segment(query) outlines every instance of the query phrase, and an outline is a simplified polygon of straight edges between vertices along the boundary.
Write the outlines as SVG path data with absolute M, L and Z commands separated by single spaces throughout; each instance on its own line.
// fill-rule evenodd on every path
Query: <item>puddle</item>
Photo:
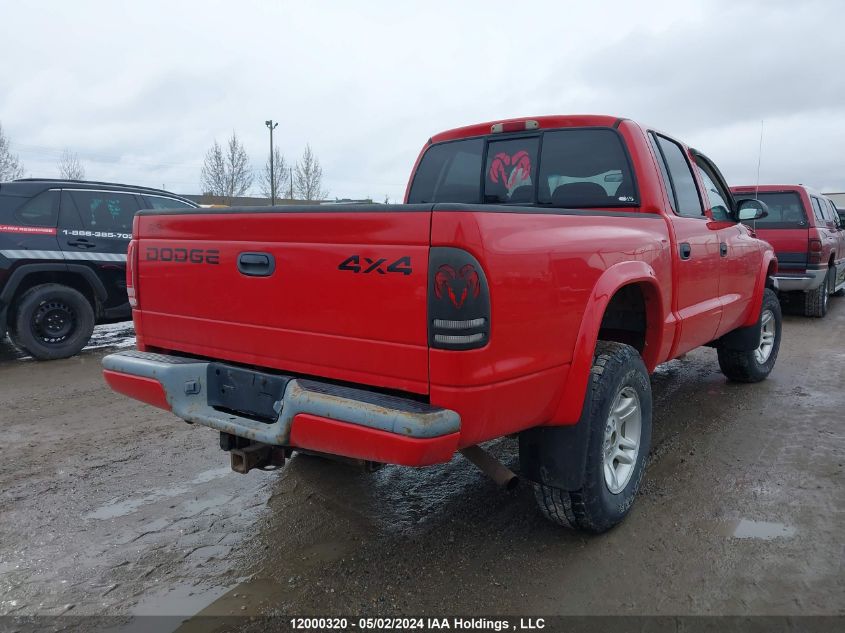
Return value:
M 754 539 L 771 540 L 778 538 L 790 538 L 794 536 L 796 532 L 795 528 L 782 523 L 758 521 L 754 521 L 746 519 L 742 519 L 731 526 L 732 530 L 730 536 L 740 539 L 746 539 L 750 538 Z
M 197 585 L 185 583 L 174 585 L 164 592 L 148 594 L 131 609 L 132 615 L 182 616 L 187 618 L 201 611 L 227 593 L 232 587 Z
M 183 484 L 154 490 L 143 497 L 118 501 L 112 501 L 85 515 L 85 518 L 90 518 L 103 520 L 116 518 L 130 514 L 142 507 L 162 500 L 187 494 L 192 492 L 194 486 L 206 483 L 224 477 L 232 472 L 229 467 L 209 469 L 200 473 L 192 480 Z M 198 511 L 209 505 L 209 502 L 196 502 Z M 215 505 L 219 500 L 215 498 L 210 505 Z

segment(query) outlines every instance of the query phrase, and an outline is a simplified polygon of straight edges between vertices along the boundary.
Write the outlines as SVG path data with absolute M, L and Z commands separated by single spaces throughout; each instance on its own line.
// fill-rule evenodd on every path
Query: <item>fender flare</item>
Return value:
M 771 273 L 776 273 L 778 269 L 776 256 L 773 250 L 769 250 L 763 253 L 761 266 L 755 286 L 754 296 L 749 305 L 749 312 L 741 327 L 749 327 L 758 325 L 760 312 L 761 311 L 764 291 L 767 286 L 767 281 L 772 263 L 774 261 L 774 267 Z
M 16 292 L 21 283 L 28 275 L 43 272 L 55 272 L 76 274 L 82 277 L 89 284 L 99 302 L 105 302 L 108 297 L 107 291 L 104 285 L 93 270 L 84 265 L 76 264 L 51 263 L 47 264 L 24 264 L 13 271 L 0 294 L 0 313 L 2 326 L 6 325 L 7 311 Z
M 596 283 L 585 307 L 572 355 L 572 359 L 566 382 L 550 425 L 575 425 L 581 417 L 592 362 L 602 320 L 607 307 L 613 297 L 622 287 L 636 283 L 647 284 L 653 291 L 647 299 L 646 309 L 649 316 L 647 328 L 647 351 L 644 355 L 644 361 L 650 372 L 654 369 L 662 345 L 663 333 L 664 309 L 658 281 L 654 270 L 648 263 L 641 261 L 626 261 L 614 265 L 605 270 Z

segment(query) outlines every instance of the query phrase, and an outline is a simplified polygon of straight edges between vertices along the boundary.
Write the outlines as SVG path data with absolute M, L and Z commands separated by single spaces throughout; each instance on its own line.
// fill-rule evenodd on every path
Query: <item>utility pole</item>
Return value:
M 290 199 L 292 202 L 293 198 L 293 169 L 291 166 L 289 174 L 290 178 Z
M 275 206 L 275 183 L 274 156 L 273 133 L 274 129 L 278 126 L 278 122 L 274 123 L 273 120 L 266 120 L 265 125 L 270 129 L 270 175 L 271 197 L 271 206 Z

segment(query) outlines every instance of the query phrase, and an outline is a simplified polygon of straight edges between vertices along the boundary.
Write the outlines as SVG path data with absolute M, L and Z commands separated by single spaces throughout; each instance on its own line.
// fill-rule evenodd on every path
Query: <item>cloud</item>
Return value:
M 514 4 L 500 1 L 399 3 L 377 0 L 351 5 L 333 2 L 185 2 L 105 3 L 82 0 L 51 4 L 48 11 L 22 2 L 5 7 L 0 27 L 0 46 L 6 61 L 0 70 L 0 120 L 32 175 L 56 175 L 56 158 L 65 146 L 80 154 L 90 177 L 168 187 L 183 193 L 197 192 L 202 157 L 215 138 L 222 141 L 235 129 L 258 170 L 270 149 L 265 119 L 280 121 L 275 138 L 289 162 L 295 160 L 309 142 L 321 161 L 331 195 L 399 199 L 419 148 L 435 132 L 473 122 L 547 113 L 594 112 L 625 115 L 656 126 L 710 153 L 732 182 L 755 176 L 760 119 L 766 119 L 762 175 L 769 178 L 804 181 L 845 190 L 840 124 L 845 103 L 844 40 L 832 27 L 845 19 L 845 6 L 831 2 L 670 2 L 661 0 L 584 4 L 545 2 Z

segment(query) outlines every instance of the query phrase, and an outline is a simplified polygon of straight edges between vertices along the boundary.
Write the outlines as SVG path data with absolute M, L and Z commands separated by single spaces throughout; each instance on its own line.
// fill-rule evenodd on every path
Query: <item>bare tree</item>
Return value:
M 5 181 L 12 180 L 23 177 L 24 173 L 24 168 L 20 161 L 19 157 L 11 152 L 9 139 L 5 135 L 2 128 L 2 124 L 0 124 L 0 181 Z
M 274 191 L 275 189 L 277 199 L 283 197 L 288 190 L 290 177 L 289 172 L 289 168 L 281 151 L 276 146 L 273 153 L 273 158 L 272 175 L 269 155 L 264 167 L 259 176 L 259 185 L 261 193 L 266 197 L 270 198 L 272 192 L 271 183 L 275 184 Z
M 251 186 L 253 179 L 253 175 L 245 149 L 233 132 L 224 151 L 216 140 L 206 155 L 201 173 L 201 184 L 203 193 L 224 197 L 228 202 L 234 197 L 243 195 Z
M 65 148 L 58 163 L 60 178 L 70 180 L 83 180 L 85 177 L 85 169 L 77 154 Z
M 322 169 L 318 160 L 311 150 L 310 145 L 306 145 L 301 160 L 295 165 L 293 187 L 295 195 L 300 199 L 305 200 L 320 200 L 324 199 L 328 196 L 328 192 L 322 188 Z

